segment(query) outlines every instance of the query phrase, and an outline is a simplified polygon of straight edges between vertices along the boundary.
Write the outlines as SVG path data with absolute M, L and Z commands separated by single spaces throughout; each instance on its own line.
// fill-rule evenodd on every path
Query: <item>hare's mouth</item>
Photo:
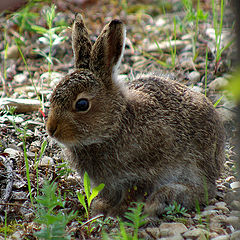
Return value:
M 103 143 L 103 139 L 98 137 L 92 137 L 80 138 L 76 138 L 72 136 L 53 136 L 54 139 L 61 144 L 62 144 L 66 147 L 70 148 L 75 147 L 88 146 L 94 144 L 99 144 Z

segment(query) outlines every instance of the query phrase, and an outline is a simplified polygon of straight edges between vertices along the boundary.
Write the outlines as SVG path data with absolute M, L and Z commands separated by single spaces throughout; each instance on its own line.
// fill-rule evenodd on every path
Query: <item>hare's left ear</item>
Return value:
M 72 44 L 74 56 L 74 67 L 77 69 L 81 68 L 85 68 L 89 69 L 90 57 L 90 55 L 92 47 L 91 41 L 88 34 L 88 31 L 85 25 L 82 17 L 80 13 L 75 16 L 75 20 L 72 29 Z
M 124 24 L 119 20 L 113 20 L 105 26 L 92 48 L 91 55 L 90 65 L 90 69 L 96 74 L 103 83 L 107 86 L 111 85 L 112 80 L 116 74 L 122 58 L 125 46 L 126 30 Z

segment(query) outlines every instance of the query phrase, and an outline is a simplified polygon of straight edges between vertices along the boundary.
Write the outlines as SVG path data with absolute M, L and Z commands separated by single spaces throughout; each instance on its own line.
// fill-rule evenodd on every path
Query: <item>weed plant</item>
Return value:
M 45 46 L 49 46 L 49 50 L 47 55 L 44 50 L 38 49 L 35 50 L 35 52 L 42 56 L 47 60 L 48 66 L 48 70 L 50 78 L 51 80 L 51 71 L 53 63 L 53 60 L 59 61 L 57 59 L 52 57 L 52 52 L 53 46 L 56 46 L 66 40 L 66 37 L 60 36 L 57 34 L 60 32 L 67 27 L 65 26 L 61 26 L 53 27 L 53 22 L 56 16 L 56 6 L 53 4 L 43 12 L 43 15 L 47 24 L 48 28 L 45 28 L 41 26 L 35 25 L 32 26 L 32 29 L 41 35 L 43 36 L 39 38 L 39 42 L 44 44 Z
M 233 44 L 234 40 L 235 39 L 233 39 L 227 43 L 223 48 L 221 43 L 222 39 L 223 20 L 223 19 L 225 4 L 226 4 L 225 0 L 221 0 L 220 5 L 220 16 L 219 18 L 218 13 L 216 8 L 216 4 L 215 0 L 213 0 L 211 1 L 212 5 L 213 23 L 214 28 L 215 32 L 216 51 L 216 58 L 215 56 L 216 62 L 216 67 L 215 72 L 216 74 L 218 64 L 221 58 L 223 52 L 227 49 Z
M 65 204 L 65 201 L 62 201 L 60 193 L 57 195 L 56 193 L 57 189 L 57 185 L 55 182 L 51 183 L 45 180 L 42 190 L 41 188 L 42 195 L 37 196 L 36 200 L 37 204 L 35 204 L 36 210 L 36 215 L 35 222 L 43 225 L 40 231 L 34 233 L 35 236 L 41 239 L 50 240 L 50 239 L 59 240 L 67 240 L 71 239 L 71 234 L 66 231 L 66 225 L 73 219 L 77 217 L 77 212 L 71 211 L 70 213 L 66 213 L 59 211 L 57 212 L 56 208 L 58 207 L 64 208 Z
M 21 36 L 24 32 L 28 32 L 32 31 L 32 29 L 31 27 L 34 23 L 36 19 L 39 15 L 38 13 L 31 11 L 32 7 L 36 5 L 36 2 L 32 1 L 28 1 L 28 3 L 22 8 L 18 11 L 14 13 L 13 14 L 11 19 L 19 28 L 19 33 Z
M 119 231 L 115 234 L 110 236 L 103 232 L 103 240 L 115 239 L 118 240 L 140 240 L 139 236 L 138 238 L 139 228 L 146 224 L 148 222 L 146 221 L 147 215 L 143 213 L 144 203 L 134 203 L 135 207 L 129 207 L 128 211 L 126 212 L 124 216 L 127 221 L 123 221 L 119 219 Z
M 196 10 L 194 9 L 192 0 L 182 0 L 182 3 L 184 7 L 185 12 L 185 16 L 183 22 L 184 23 L 179 22 L 181 26 L 183 26 L 187 24 L 185 23 L 190 23 L 194 26 L 193 29 L 194 35 L 193 33 L 192 42 L 193 49 L 192 47 L 193 55 L 193 61 L 195 61 L 198 55 L 198 53 L 196 49 L 196 44 L 198 39 L 199 29 L 199 22 L 202 21 L 206 21 L 208 17 L 208 13 L 205 13 L 200 7 L 200 0 L 197 0 L 197 8 Z

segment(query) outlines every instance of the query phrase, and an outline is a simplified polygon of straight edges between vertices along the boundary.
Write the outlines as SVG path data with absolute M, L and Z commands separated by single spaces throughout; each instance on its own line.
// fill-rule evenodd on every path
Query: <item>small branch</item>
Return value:
M 13 164 L 12 160 L 9 159 L 11 158 L 6 158 L 2 156 L 1 157 L 3 160 L 5 167 L 6 167 L 7 183 L 6 187 L 5 192 L 1 200 L 2 200 L 2 204 L 0 204 L 1 205 L 0 210 L 0 211 L 3 210 L 4 206 L 3 204 L 7 202 L 10 196 L 12 191 L 13 181 Z
M 94 221 L 102 217 L 104 217 L 104 215 L 100 214 L 102 215 L 99 215 L 90 219 L 81 225 L 80 229 L 81 229 L 85 226 Z
M 10 203 L 0 203 L 0 205 L 5 206 L 11 206 L 15 207 L 24 208 L 29 210 L 29 206 L 26 207 L 26 206 L 20 204 Z

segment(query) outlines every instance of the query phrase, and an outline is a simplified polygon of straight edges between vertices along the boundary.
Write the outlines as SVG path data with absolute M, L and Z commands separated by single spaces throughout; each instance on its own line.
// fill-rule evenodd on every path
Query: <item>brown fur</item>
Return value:
M 86 39 L 87 30 L 81 17 L 77 17 L 75 22 L 80 21 L 82 29 L 76 28 L 76 22 L 73 29 L 73 36 L 80 36 L 72 39 L 79 44 L 73 43 L 75 55 L 75 66 L 82 66 L 73 73 L 65 77 L 58 85 L 52 94 L 51 103 L 51 108 L 47 123 L 48 134 L 66 146 L 67 159 L 77 170 L 82 177 L 86 170 L 95 186 L 104 182 L 105 187 L 101 194 L 100 199 L 94 203 L 95 211 L 113 215 L 118 214 L 125 210 L 129 200 L 146 200 L 146 211 L 153 215 L 162 213 L 165 207 L 174 201 L 182 204 L 188 208 L 194 207 L 197 199 L 202 204 L 205 200 L 204 191 L 208 191 L 209 197 L 213 197 L 215 192 L 215 181 L 219 176 L 224 157 L 224 138 L 223 127 L 218 115 L 210 101 L 203 95 L 192 91 L 185 86 L 167 78 L 156 76 L 145 76 L 121 86 L 116 79 L 116 71 L 119 64 L 124 46 L 124 25 L 118 20 L 114 20 L 106 25 L 93 47 L 89 50 L 89 40 L 83 41 L 82 33 Z M 85 112 L 79 112 L 75 110 L 75 103 L 80 98 L 87 98 L 90 103 L 90 109 Z M 83 56 L 80 53 L 86 44 Z M 88 61 L 84 58 L 89 55 Z M 132 191 L 135 185 L 136 190 Z

